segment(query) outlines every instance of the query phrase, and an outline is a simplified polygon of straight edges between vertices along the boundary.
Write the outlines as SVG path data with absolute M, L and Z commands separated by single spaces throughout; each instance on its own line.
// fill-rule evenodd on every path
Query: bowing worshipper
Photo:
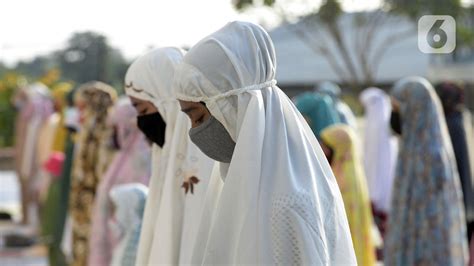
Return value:
M 372 209 L 376 223 L 383 237 L 386 230 L 387 216 L 390 211 L 391 199 L 391 195 L 398 151 L 398 143 L 396 137 L 392 135 L 389 125 L 392 110 L 390 96 L 380 89 L 371 87 L 363 91 L 360 96 L 360 102 L 364 105 L 365 111 L 364 143 L 363 148 L 364 164 L 367 180 L 369 192 L 372 204 Z
M 117 243 L 113 248 L 112 261 L 105 265 L 120 266 L 136 266 L 136 260 L 137 252 L 146 200 L 148 193 L 148 188 L 144 185 L 140 183 L 129 183 L 114 186 L 109 192 L 109 197 L 113 207 L 113 218 L 107 221 L 113 229 L 113 233 Z M 97 266 L 102 264 L 89 264 Z
M 467 137 L 468 127 L 466 127 L 464 116 L 469 115 L 467 110 L 464 105 L 464 88 L 450 82 L 444 82 L 437 85 L 436 90 L 440 97 L 453 147 L 459 173 L 463 195 L 468 231 L 468 240 L 474 231 L 474 176 L 472 176 L 472 167 L 470 164 L 468 139 Z
M 55 266 L 65 265 L 65 259 L 61 249 L 62 232 L 63 228 L 60 224 L 61 208 L 63 198 L 61 196 L 61 188 L 64 182 L 61 178 L 64 160 L 64 154 L 66 147 L 67 135 L 67 131 L 65 123 L 65 110 L 67 106 L 67 97 L 73 87 L 68 83 L 59 83 L 53 87 L 51 93 L 54 104 L 55 113 L 50 116 L 48 124 L 49 129 L 45 129 L 45 131 L 52 130 L 51 135 L 45 138 L 51 138 L 51 142 L 41 138 L 45 143 L 44 149 L 50 149 L 49 157 L 43 166 L 47 173 L 45 178 L 50 180 L 45 180 L 47 191 L 42 212 L 42 233 L 48 240 L 48 253 L 49 265 Z M 46 146 L 46 142 L 49 142 L 49 148 Z
M 335 103 L 335 107 L 339 115 L 341 122 L 351 126 L 354 130 L 358 130 L 357 120 L 354 114 L 350 108 L 341 98 L 341 94 L 342 90 L 337 84 L 329 81 L 325 81 L 320 83 L 319 83 L 315 91 L 328 95 L 332 98 Z
M 303 115 L 316 137 L 320 140 L 320 135 L 323 130 L 328 127 L 334 124 L 342 123 L 341 119 L 339 116 L 335 107 L 335 103 L 332 98 L 327 95 L 319 93 L 307 92 L 300 95 L 295 98 L 295 104 L 299 111 Z
M 168 47 L 154 50 L 140 57 L 129 67 L 125 79 L 125 89 L 138 113 L 137 121 L 139 129 L 154 143 L 152 163 L 155 167 L 152 171 L 149 188 L 150 193 L 146 206 L 137 259 L 137 265 L 155 265 L 166 264 L 170 265 L 193 264 L 191 257 L 192 247 L 201 243 L 195 242 L 198 226 L 197 222 L 201 216 L 205 196 L 214 161 L 206 157 L 189 139 L 187 134 L 190 124 L 185 114 L 181 113 L 178 102 L 175 98 L 172 85 L 176 67 L 182 61 L 183 51 L 177 48 Z
M 376 261 L 375 252 L 375 247 L 372 232 L 372 225 L 373 221 L 370 200 L 362 160 L 360 157 L 360 151 L 356 151 L 359 147 L 357 136 L 353 129 L 349 125 L 337 124 L 324 129 L 321 135 L 322 139 L 326 145 L 330 147 L 333 152 L 330 163 L 340 189 L 344 203 L 347 215 L 353 243 L 358 265 L 375 265 Z
M 409 77 L 396 82 L 392 91 L 394 111 L 391 125 L 395 131 L 400 133 L 400 149 L 392 194 L 393 199 L 391 211 L 389 216 L 388 229 L 385 239 L 385 265 L 466 265 L 468 258 L 465 218 L 462 200 L 462 194 L 454 154 L 441 104 L 431 84 L 425 79 L 418 77 Z
M 117 97 L 114 89 L 110 86 L 101 82 L 93 81 L 81 85 L 75 95 L 75 103 L 80 111 L 80 128 L 77 137 L 77 148 L 74 162 L 70 195 L 70 209 L 72 225 L 72 266 L 86 265 L 88 260 L 89 248 L 88 249 L 90 232 L 92 209 L 97 188 L 100 180 L 103 176 L 108 166 L 113 155 L 112 148 L 109 144 L 113 130 L 106 123 L 110 108 L 112 107 Z
M 19 112 L 16 122 L 15 137 L 16 135 L 15 143 L 15 166 L 19 179 L 21 192 L 22 212 L 22 222 L 25 224 L 35 224 L 37 220 L 36 214 L 34 209 L 37 208 L 37 201 L 34 196 L 37 184 L 36 175 L 40 166 L 38 164 L 38 154 L 37 147 L 39 131 L 53 111 L 53 104 L 50 97 L 48 88 L 40 83 L 35 83 L 21 88 L 18 93 L 14 96 L 14 103 Z
M 337 183 L 317 141 L 304 119 L 290 100 L 275 84 L 276 58 L 273 44 L 267 32 L 255 24 L 243 22 L 232 22 L 199 42 L 186 55 L 178 68 L 175 80 L 175 88 L 183 112 L 189 116 L 193 127 L 189 132 L 190 138 L 205 154 L 219 162 L 220 169 L 213 174 L 205 208 L 200 224 L 199 232 L 193 254 L 193 263 L 205 265 L 269 264 L 296 265 L 355 265 L 356 261 L 343 202 Z
M 109 127 L 115 128 L 115 136 L 119 150 L 113 159 L 102 179 L 97 189 L 94 205 L 91 225 L 89 247 L 90 252 L 87 265 L 104 266 L 110 265 L 112 261 L 112 253 L 114 244 L 111 230 L 108 226 L 108 221 L 112 216 L 109 210 L 108 202 L 108 195 L 113 187 L 121 184 L 134 183 L 140 183 L 148 186 L 151 169 L 151 148 L 145 137 L 138 128 L 136 118 L 137 114 L 128 97 L 125 97 L 118 100 L 111 112 L 108 121 Z M 138 235 L 137 237 L 137 246 L 138 244 Z

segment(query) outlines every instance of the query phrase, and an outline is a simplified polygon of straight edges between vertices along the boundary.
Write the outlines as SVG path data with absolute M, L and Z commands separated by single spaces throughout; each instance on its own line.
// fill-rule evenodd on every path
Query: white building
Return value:
M 445 57 L 436 57 L 421 52 L 418 47 L 417 25 L 410 21 L 396 18 L 397 22 L 388 23 L 380 27 L 380 33 L 374 40 L 375 47 L 381 44 L 387 37 L 398 33 L 411 31 L 406 37 L 390 46 L 382 58 L 379 67 L 374 76 L 374 83 L 383 86 L 388 86 L 400 79 L 407 76 L 423 76 L 434 82 L 447 79 L 463 80 L 474 84 L 474 54 L 469 52 L 470 59 L 462 63 L 456 62 L 448 63 L 449 59 Z M 302 38 L 296 34 L 293 27 L 298 27 L 302 22 L 292 25 L 282 25 L 269 32 L 274 42 L 277 55 L 277 78 L 279 85 L 291 95 L 302 89 L 307 89 L 312 87 L 317 83 L 324 80 L 329 80 L 341 83 L 341 78 L 331 67 L 323 56 L 314 52 Z M 344 14 L 340 21 L 340 25 L 346 42 L 352 44 L 356 37 L 354 27 L 355 13 Z M 356 48 L 348 44 L 350 56 L 356 61 Z M 337 61 L 342 65 L 343 60 L 338 57 Z M 356 65 L 358 73 L 362 70 Z M 315 34 L 314 38 L 323 38 Z

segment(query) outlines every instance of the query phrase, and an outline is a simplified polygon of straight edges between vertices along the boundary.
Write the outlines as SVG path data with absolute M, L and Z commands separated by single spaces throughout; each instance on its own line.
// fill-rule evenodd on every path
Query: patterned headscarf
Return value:
M 89 251 L 87 247 L 92 213 L 92 209 L 97 187 L 100 180 L 108 167 L 113 154 L 111 150 L 110 142 L 112 130 L 106 123 L 109 110 L 112 106 L 117 96 L 115 90 L 108 85 L 101 82 L 93 81 L 80 86 L 75 96 L 75 101 L 81 111 L 81 123 L 76 142 L 77 147 L 73 173 L 70 207 L 72 217 L 73 229 L 73 258 L 72 265 L 86 265 Z
M 397 170 L 394 183 L 393 200 L 385 246 L 385 265 L 465 265 L 467 261 L 467 251 L 465 219 L 458 173 L 450 140 L 441 104 L 431 84 L 425 79 L 417 77 L 403 79 L 395 84 L 392 94 L 400 103 L 400 113 L 402 120 L 402 132 Z

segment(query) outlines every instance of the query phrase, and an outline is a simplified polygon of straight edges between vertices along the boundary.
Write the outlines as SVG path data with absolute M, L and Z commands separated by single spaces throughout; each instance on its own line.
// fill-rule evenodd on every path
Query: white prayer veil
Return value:
M 178 100 L 205 102 L 212 115 L 222 123 L 236 143 L 231 163 L 226 165 L 225 184 L 208 196 L 215 199 L 206 203 L 205 213 L 213 218 L 202 220 L 193 258 L 193 262 L 204 264 L 269 264 L 326 265 L 330 264 L 351 265 L 356 263 L 345 211 L 337 183 L 318 143 L 311 130 L 290 100 L 275 84 L 276 59 L 273 44 L 268 34 L 259 26 L 244 22 L 232 22 L 201 41 L 190 50 L 177 70 L 175 84 Z
M 146 204 L 137 257 L 137 264 L 147 265 L 150 255 L 150 251 L 152 247 L 155 223 L 159 208 L 164 180 L 162 173 L 165 169 L 165 165 L 166 156 L 161 157 L 161 153 L 166 154 L 165 150 L 174 131 L 174 124 L 177 113 L 179 111 L 177 103 L 173 101 L 170 80 L 174 75 L 175 68 L 181 60 L 183 56 L 183 52 L 176 48 L 163 48 L 151 52 L 137 59 L 129 68 L 126 74 L 125 81 L 125 91 L 127 95 L 143 100 L 149 101 L 153 103 L 160 113 L 163 119 L 167 124 L 165 135 L 165 144 L 162 149 L 157 145 L 153 143 L 152 162 L 152 175 L 150 179 L 149 188 L 150 193 Z
M 137 260 L 137 265 L 150 265 L 167 264 L 176 265 L 191 259 L 181 254 L 183 250 L 188 250 L 194 243 L 197 225 L 189 222 L 199 219 L 210 174 L 214 162 L 205 156 L 191 143 L 187 134 L 190 124 L 189 120 L 184 113 L 180 112 L 179 104 L 173 93 L 172 84 L 177 65 L 181 62 L 184 52 L 177 48 L 159 48 L 140 57 L 131 65 L 126 75 L 126 93 L 131 96 L 152 102 L 158 109 L 166 124 L 165 141 L 162 150 L 154 144 L 154 151 L 152 175 L 149 186 L 150 193 L 146 205 Z M 181 187 L 185 179 L 195 175 L 200 181 L 194 189 L 194 194 L 185 195 L 184 191 Z
M 396 137 L 392 136 L 389 126 L 392 108 L 389 96 L 385 92 L 378 88 L 370 87 L 363 91 L 360 96 L 360 99 L 365 108 L 364 150 L 364 163 L 371 200 L 376 206 L 385 212 L 389 211 L 391 203 L 391 194 L 396 162 L 398 151 L 398 143 Z

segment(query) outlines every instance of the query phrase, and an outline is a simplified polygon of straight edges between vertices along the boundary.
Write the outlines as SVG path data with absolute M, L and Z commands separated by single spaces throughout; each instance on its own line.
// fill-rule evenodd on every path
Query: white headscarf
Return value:
M 179 104 L 173 94 L 172 83 L 176 67 L 182 59 L 183 51 L 176 48 L 160 48 L 146 54 L 137 59 L 130 67 L 126 76 L 126 94 L 144 100 L 151 101 L 158 109 L 166 124 L 165 143 L 160 152 L 158 147 L 154 145 L 153 171 L 149 186 L 150 192 L 147 202 L 137 261 L 137 265 L 180 264 L 190 260 L 188 253 L 194 242 L 197 226 L 194 222 L 200 215 L 211 170 L 214 162 L 202 154 L 189 140 L 188 133 L 190 126 L 189 120 L 184 113 L 180 112 Z M 196 186 L 193 194 L 185 194 L 181 187 L 184 180 L 195 175 L 200 181 Z
M 220 264 L 231 265 L 240 264 L 325 265 L 330 264 L 351 265 L 356 263 L 345 211 L 337 183 L 318 143 L 311 130 L 290 100 L 275 84 L 276 59 L 273 44 L 268 34 L 260 26 L 243 22 L 232 22 L 204 39 L 190 50 L 179 67 L 175 81 L 178 99 L 196 102 L 204 101 L 212 115 L 224 125 L 236 144 L 231 163 L 223 164 L 225 184 L 218 184 L 220 177 L 213 175 L 203 217 L 197 241 L 200 245 L 195 248 L 193 262 L 204 264 Z
M 370 87 L 362 92 L 360 99 L 365 108 L 365 113 L 364 160 L 364 164 L 371 200 L 377 207 L 386 212 L 390 211 L 392 185 L 395 172 L 395 168 L 398 151 L 398 143 L 396 138 L 392 136 L 389 128 L 391 113 L 391 106 L 390 97 L 383 91 L 377 88 Z

